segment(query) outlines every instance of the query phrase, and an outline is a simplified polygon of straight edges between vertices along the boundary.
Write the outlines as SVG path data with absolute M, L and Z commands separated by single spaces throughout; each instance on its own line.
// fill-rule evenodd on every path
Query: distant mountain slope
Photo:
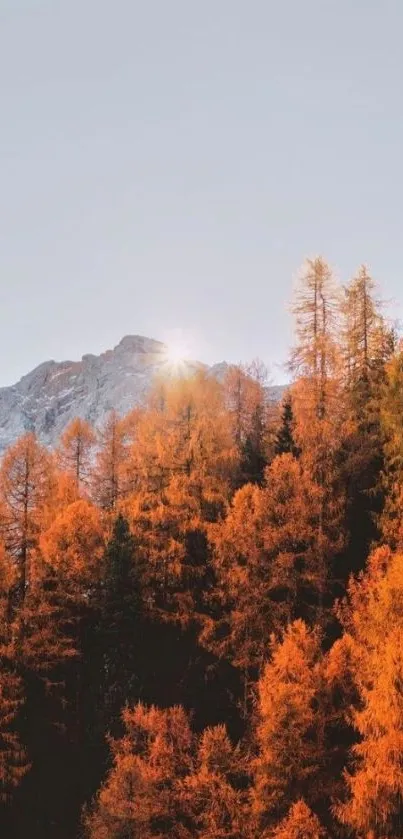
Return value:
M 113 350 L 109 350 L 98 356 L 87 354 L 78 362 L 45 362 L 26 375 L 14 386 L 0 388 L 0 452 L 27 431 L 34 431 L 42 442 L 50 446 L 56 443 L 65 426 L 76 416 L 84 418 L 96 426 L 100 425 L 109 411 L 114 408 L 122 415 L 144 400 L 157 374 L 172 375 L 174 371 L 167 363 L 167 348 L 163 343 L 141 336 L 125 336 Z M 209 369 L 211 374 L 221 378 L 227 365 L 222 363 L 209 368 L 201 363 L 188 361 L 185 369 L 190 374 L 198 369 Z M 269 388 L 270 397 L 277 400 L 281 397 L 282 387 Z

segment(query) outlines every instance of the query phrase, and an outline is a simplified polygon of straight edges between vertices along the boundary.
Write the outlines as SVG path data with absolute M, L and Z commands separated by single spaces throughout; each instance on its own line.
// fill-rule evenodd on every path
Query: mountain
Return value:
M 27 431 L 34 431 L 45 445 L 54 446 L 65 427 L 75 416 L 80 416 L 96 426 L 101 425 L 108 412 L 114 408 L 121 414 L 125 414 L 136 405 L 142 402 L 157 375 L 172 376 L 178 371 L 168 363 L 167 347 L 161 342 L 141 336 L 125 336 L 113 350 L 109 350 L 98 356 L 89 354 L 83 356 L 82 361 L 45 362 L 23 377 L 16 385 L 0 388 L 0 452 Z M 200 369 L 207 370 L 219 379 L 223 377 L 228 366 L 225 362 L 209 367 L 198 362 L 186 361 L 181 371 L 189 375 Z M 271 399 L 280 399 L 283 387 L 269 388 Z

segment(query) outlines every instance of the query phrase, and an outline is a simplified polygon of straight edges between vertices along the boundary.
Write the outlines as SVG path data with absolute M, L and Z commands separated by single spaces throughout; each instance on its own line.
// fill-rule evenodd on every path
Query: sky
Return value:
M 403 144 L 403 5 L 401 0 L 7 0 L 0 0 L 0 385 L 9 385 L 45 359 L 77 359 L 87 352 L 98 353 L 116 345 L 125 334 L 141 334 L 164 340 L 181 334 L 191 356 L 207 362 L 262 360 L 269 365 L 273 381 L 282 381 L 292 333 L 289 305 L 296 276 L 305 257 L 323 254 L 343 283 L 366 261 L 395 317 L 402 316 Z

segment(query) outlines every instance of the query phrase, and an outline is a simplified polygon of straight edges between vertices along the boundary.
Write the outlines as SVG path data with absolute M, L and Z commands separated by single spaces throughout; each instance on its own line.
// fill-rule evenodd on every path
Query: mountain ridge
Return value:
M 41 442 L 50 447 L 55 445 L 63 430 L 74 417 L 78 416 L 99 427 L 111 409 L 115 409 L 120 414 L 124 414 L 143 401 L 157 375 L 162 373 L 168 377 L 174 376 L 178 371 L 175 365 L 169 363 L 168 348 L 163 342 L 140 335 L 125 335 L 113 349 L 108 349 L 98 355 L 87 353 L 83 355 L 80 361 L 56 361 L 52 359 L 43 362 L 26 374 L 15 384 L 0 388 L 0 453 L 22 435 L 31 431 L 35 432 Z M 181 372 L 189 375 L 202 368 L 220 380 L 229 366 L 225 361 L 211 366 L 198 361 L 185 360 L 181 366 Z M 283 390 L 282 385 L 267 389 L 272 399 L 279 399 Z

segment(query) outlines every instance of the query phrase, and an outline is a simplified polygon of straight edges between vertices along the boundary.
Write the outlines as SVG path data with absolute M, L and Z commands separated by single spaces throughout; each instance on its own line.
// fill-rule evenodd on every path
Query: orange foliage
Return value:
M 88 834 L 92 839 L 113 839 L 124 832 L 150 839 L 160 837 L 162 832 L 178 839 L 187 834 L 181 833 L 180 816 L 177 806 L 178 786 L 191 767 L 192 736 L 185 712 L 180 708 L 174 708 L 164 711 L 139 705 L 132 710 L 127 709 L 123 712 L 126 734 L 122 739 L 112 744 L 114 764 L 107 780 L 100 792 L 96 808 L 86 821 Z
M 15 567 L 0 543 L 0 799 L 4 801 L 19 784 L 28 768 L 26 755 L 19 739 L 17 725 L 18 715 L 24 700 L 23 691 L 23 684 L 15 668 L 10 603 L 17 577 Z
M 265 404 L 265 400 L 263 388 L 259 381 L 242 368 L 238 366 L 230 366 L 225 376 L 223 386 L 225 402 L 230 416 L 232 433 L 235 443 L 239 448 L 255 432 L 254 423 L 258 412 Z
M 321 825 L 316 815 L 310 809 L 302 799 L 293 805 L 288 815 L 273 832 L 268 833 L 268 838 L 275 839 L 325 839 L 329 835 Z
M 41 528 L 54 490 L 54 474 L 52 458 L 44 448 L 39 445 L 33 434 L 27 434 L 6 452 L 2 461 L 0 473 L 0 500 L 1 508 L 0 529 L 7 549 L 14 557 L 19 568 L 21 597 L 23 597 L 29 577 L 29 562 L 32 551 L 37 545 Z
M 265 659 L 271 633 L 296 616 L 296 610 L 304 608 L 308 593 L 322 590 L 326 579 L 326 563 L 338 548 L 338 535 L 319 527 L 323 498 L 323 489 L 312 481 L 302 462 L 288 454 L 276 457 L 266 470 L 264 487 L 245 486 L 235 494 L 226 518 L 210 532 L 214 547 L 214 564 L 218 579 L 220 598 L 225 607 L 223 625 L 207 623 L 202 638 L 221 654 L 229 654 L 235 664 L 245 670 L 261 667 Z
M 120 419 L 115 410 L 111 411 L 103 427 L 99 433 L 99 446 L 92 474 L 92 486 L 93 496 L 101 508 L 107 511 L 115 510 L 124 490 L 124 478 L 126 451 L 126 427 L 124 421 Z
M 122 507 L 130 523 L 141 553 L 148 562 L 149 582 L 158 590 L 181 589 L 187 572 L 187 535 L 197 530 L 206 531 L 206 522 L 217 518 L 229 496 L 231 471 L 236 460 L 236 455 L 231 437 L 229 419 L 224 407 L 221 389 L 217 382 L 202 373 L 193 378 L 181 380 L 165 390 L 162 403 L 152 394 L 150 408 L 137 418 L 135 437 L 129 452 L 127 462 L 127 480 L 130 488 Z
M 61 437 L 58 450 L 58 458 L 60 467 L 63 472 L 73 480 L 77 494 L 89 487 L 91 471 L 91 459 L 92 451 L 96 441 L 96 437 L 92 428 L 87 422 L 80 418 L 75 418 L 67 427 Z
M 101 572 L 101 561 L 104 550 L 104 535 L 100 511 L 88 501 L 82 499 L 72 503 L 61 512 L 55 519 L 49 529 L 42 534 L 40 540 L 40 550 L 45 561 L 63 578 L 85 587 L 98 580 Z
M 357 580 L 352 580 L 349 587 L 349 602 L 339 610 L 346 630 L 353 667 L 353 676 L 360 703 L 351 716 L 360 740 L 353 748 L 351 770 L 346 776 L 348 799 L 337 811 L 342 821 L 363 837 L 371 835 L 376 839 L 397 836 L 403 793 L 403 775 L 401 765 L 403 744 L 403 556 L 384 547 L 377 550 L 370 558 L 367 571 Z
M 308 629 L 302 621 L 297 621 L 288 627 L 281 642 L 272 641 L 272 656 L 263 673 L 258 685 L 258 717 L 256 735 L 258 754 L 254 767 L 254 787 L 252 793 L 252 811 L 260 829 L 268 828 L 275 817 L 282 814 L 293 799 L 303 797 L 311 803 L 324 798 L 326 782 L 323 772 L 325 753 L 325 744 L 323 738 L 324 716 L 324 697 L 323 664 L 318 633 Z
M 126 735 L 120 740 L 112 743 L 114 765 L 100 792 L 95 806 L 85 819 L 87 834 L 91 839 L 114 839 L 122 835 L 138 836 L 144 839 L 156 839 L 164 835 L 178 839 L 241 839 L 244 810 L 242 793 L 234 787 L 233 780 L 237 772 L 238 755 L 222 726 L 207 730 L 197 739 L 190 730 L 188 719 L 183 709 L 179 707 L 162 710 L 137 705 L 134 709 L 126 709 L 123 713 Z
M 385 505 L 381 520 L 383 538 L 394 548 L 403 548 L 403 527 L 402 523 L 403 511 L 403 435 L 402 428 L 403 394 L 403 350 L 401 345 L 396 355 L 391 359 L 386 368 L 386 382 L 382 392 L 380 411 L 381 426 L 384 443 L 384 469 L 383 480 L 386 493 Z

